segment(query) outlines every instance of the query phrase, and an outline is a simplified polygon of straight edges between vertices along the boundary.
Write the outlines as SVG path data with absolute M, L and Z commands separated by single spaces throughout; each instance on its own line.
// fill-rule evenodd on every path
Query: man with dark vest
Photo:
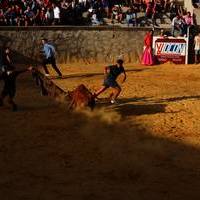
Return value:
M 116 80 L 119 75 L 121 74 L 125 75 L 124 76 L 122 83 L 123 82 L 126 80 L 126 75 L 125 70 L 123 66 L 123 61 L 122 59 L 118 59 L 115 65 L 106 66 L 104 70 L 105 77 L 104 79 L 103 86 L 92 96 L 96 97 L 98 96 L 106 90 L 111 87 L 113 90 L 113 91 L 110 96 L 112 105 L 113 104 L 116 103 L 116 100 L 119 95 L 121 91 L 121 87 L 120 86 L 117 82 Z

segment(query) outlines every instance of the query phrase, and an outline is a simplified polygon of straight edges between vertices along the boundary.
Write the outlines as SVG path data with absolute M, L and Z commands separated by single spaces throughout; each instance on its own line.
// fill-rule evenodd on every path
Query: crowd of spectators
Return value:
M 106 24 L 106 19 L 111 21 L 111 23 L 125 23 L 129 25 L 138 26 L 136 25 L 143 26 L 152 24 L 156 26 L 157 25 L 156 21 L 159 17 L 162 21 L 162 16 L 167 13 L 169 13 L 168 17 L 172 20 L 178 15 L 180 15 L 180 7 L 175 0 L 59 0 L 0 0 L 0 26 L 32 26 L 55 25 L 84 25 L 88 24 L 97 25 Z M 142 12 L 144 14 L 142 23 L 138 18 L 137 15 Z
M 182 14 L 177 14 L 172 20 L 172 30 L 171 34 L 174 36 L 182 36 L 187 35 L 188 28 L 194 25 L 195 24 L 194 21 L 193 17 L 190 12 L 185 12 Z

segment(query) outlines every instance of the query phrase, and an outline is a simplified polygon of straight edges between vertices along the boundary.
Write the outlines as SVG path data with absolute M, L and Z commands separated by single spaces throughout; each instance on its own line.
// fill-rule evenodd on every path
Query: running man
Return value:
M 0 80 L 3 80 L 4 82 L 4 86 L 2 91 L 0 95 L 0 106 L 3 106 L 4 101 L 5 97 L 8 97 L 8 103 L 12 106 L 12 110 L 15 111 L 17 111 L 17 106 L 14 101 L 13 99 L 14 99 L 16 92 L 16 78 L 22 73 L 27 71 L 31 71 L 32 69 L 32 67 L 26 68 L 28 69 L 20 70 L 14 70 L 16 69 L 12 66 L 8 66 L 10 67 L 6 67 L 4 71 L 0 74 Z
M 110 96 L 111 102 L 112 104 L 116 103 L 116 100 L 119 95 L 121 91 L 121 87 L 120 86 L 117 82 L 116 80 L 119 75 L 122 74 L 124 75 L 122 83 L 125 82 L 126 78 L 126 74 L 123 65 L 123 61 L 122 59 L 118 59 L 115 65 L 112 65 L 105 67 L 104 71 L 105 77 L 103 85 L 94 95 L 95 99 L 97 97 L 106 90 L 111 87 L 113 90 L 113 91 Z
M 57 73 L 59 77 L 62 77 L 62 74 L 56 65 L 55 54 L 55 49 L 53 45 L 49 44 L 48 45 L 48 40 L 46 39 L 42 39 L 43 49 L 44 56 L 45 56 L 43 60 L 43 67 L 45 72 L 45 76 L 49 76 L 49 72 L 46 65 L 49 64 L 51 64 L 53 68 Z

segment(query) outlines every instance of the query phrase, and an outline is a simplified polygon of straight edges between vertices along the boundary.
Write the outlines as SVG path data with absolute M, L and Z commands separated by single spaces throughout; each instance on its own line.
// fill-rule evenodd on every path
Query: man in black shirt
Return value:
M 111 87 L 113 90 L 110 97 L 111 99 L 111 103 L 115 103 L 117 98 L 119 95 L 121 91 L 121 87 L 119 85 L 116 80 L 119 75 L 121 74 L 125 75 L 124 76 L 122 83 L 123 82 L 126 80 L 126 74 L 123 65 L 123 61 L 122 59 L 118 59 L 115 65 L 107 66 L 104 71 L 105 77 L 103 85 L 94 95 L 94 97 L 96 97 L 98 96 L 102 93 L 107 89 Z
M 12 62 L 10 53 L 10 49 L 7 47 L 3 50 L 2 57 L 2 70 L 1 68 L 2 71 L 6 70 L 7 67 L 12 67 Z
M 14 67 L 8 66 L 10 67 L 6 67 L 6 68 L 0 75 L 0 80 L 3 80 L 4 82 L 4 86 L 2 91 L 0 95 L 0 106 L 4 106 L 3 105 L 4 98 L 8 96 L 8 103 L 12 106 L 12 110 L 15 111 L 17 110 L 17 106 L 14 101 L 13 98 L 15 97 L 16 91 L 16 78 L 22 73 L 27 71 L 31 71 L 32 69 L 32 67 L 27 68 L 29 69 L 19 70 L 15 70 Z

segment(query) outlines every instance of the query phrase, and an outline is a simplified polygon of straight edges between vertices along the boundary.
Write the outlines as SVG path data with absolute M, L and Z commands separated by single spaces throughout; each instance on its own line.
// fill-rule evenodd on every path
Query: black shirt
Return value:
M 18 75 L 28 70 L 18 70 L 16 71 L 12 71 L 10 72 L 6 71 L 0 74 L 0 80 L 3 80 L 4 82 L 4 89 L 10 90 L 11 89 L 15 89 L 16 87 L 16 79 Z
M 9 66 L 11 64 L 7 58 L 8 57 L 10 57 L 10 54 L 8 53 L 3 53 L 2 60 L 2 65 Z
M 109 70 L 110 70 L 107 76 L 107 79 L 112 80 L 116 80 L 117 78 L 120 74 L 125 72 L 124 67 L 122 66 L 118 67 L 117 65 L 110 65 L 112 66 L 108 66 Z

